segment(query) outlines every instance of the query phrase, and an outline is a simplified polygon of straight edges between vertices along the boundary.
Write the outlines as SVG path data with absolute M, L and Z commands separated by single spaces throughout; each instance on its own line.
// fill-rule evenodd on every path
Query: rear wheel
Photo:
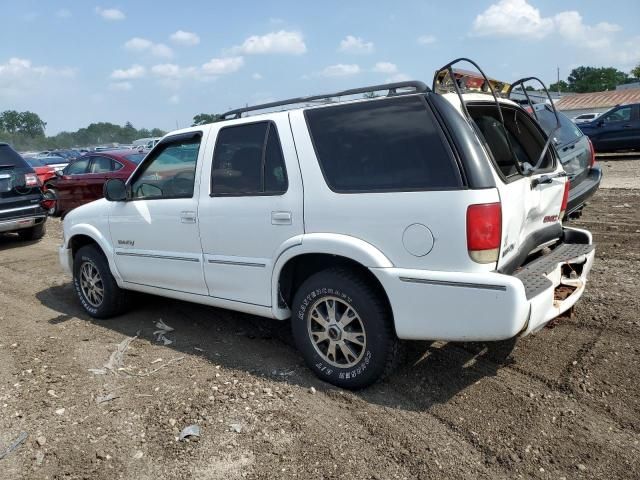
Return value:
M 53 216 L 57 216 L 59 212 L 58 208 L 57 193 L 55 189 L 51 188 L 47 188 L 44 193 L 45 198 L 48 199 L 56 200 L 53 207 L 48 210 L 48 215 Z
M 380 292 L 359 276 L 346 269 L 331 269 L 314 274 L 301 285 L 294 298 L 292 325 L 294 339 L 307 364 L 319 378 L 342 388 L 357 389 L 368 386 L 391 371 L 398 357 L 399 342 L 395 335 L 391 313 Z
M 27 241 L 32 241 L 42 239 L 46 232 L 46 224 L 47 223 L 43 222 L 39 224 L 29 228 L 20 230 L 17 232 L 20 239 Z
M 107 260 L 96 245 L 88 245 L 79 249 L 74 258 L 73 275 L 73 281 L 76 293 L 83 307 L 93 318 L 108 318 L 124 312 L 128 306 L 129 295 L 127 291 L 120 289 L 110 271 Z

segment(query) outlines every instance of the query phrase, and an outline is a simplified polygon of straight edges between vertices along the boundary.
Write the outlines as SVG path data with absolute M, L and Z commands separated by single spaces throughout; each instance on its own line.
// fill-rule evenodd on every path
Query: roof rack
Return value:
M 237 118 L 241 118 L 242 114 L 248 112 L 268 109 L 283 106 L 310 102 L 324 99 L 328 100 L 337 97 L 377 92 L 387 90 L 387 96 L 391 96 L 407 94 L 425 93 L 430 91 L 426 84 L 420 81 L 404 81 L 345 90 L 332 93 L 302 97 L 298 97 L 285 100 L 267 103 L 231 110 L 220 115 L 221 119 L 226 119 L 230 117 Z M 406 89 L 411 88 L 415 91 L 409 92 L 398 92 L 398 89 Z

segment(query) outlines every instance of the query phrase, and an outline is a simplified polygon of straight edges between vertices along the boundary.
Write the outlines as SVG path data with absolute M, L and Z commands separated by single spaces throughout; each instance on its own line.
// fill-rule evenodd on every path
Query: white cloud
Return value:
M 13 98 L 23 96 L 28 96 L 34 92 L 40 92 L 45 90 L 51 94 L 58 86 L 57 81 L 63 81 L 68 84 L 69 79 L 74 78 L 77 72 L 77 69 L 66 67 L 59 68 L 42 65 L 35 66 L 30 60 L 14 57 L 8 60 L 7 63 L 0 64 L 0 98 Z
M 159 43 L 155 43 L 147 39 L 139 37 L 134 37 L 124 43 L 124 48 L 130 51 L 141 53 L 144 52 L 148 52 L 154 56 L 164 58 L 173 58 L 173 50 L 165 44 Z
M 170 40 L 174 43 L 178 45 L 187 46 L 194 46 L 200 44 L 200 37 L 196 33 L 184 31 L 182 30 L 178 30 L 170 36 Z
M 124 20 L 126 17 L 124 13 L 120 10 L 115 8 L 110 8 L 104 9 L 100 7 L 96 7 L 94 11 L 104 19 L 108 21 L 117 21 Z
M 56 17 L 64 19 L 69 18 L 73 15 L 72 14 L 70 10 L 64 8 L 59 10 L 55 13 Z
M 241 55 L 237 57 L 217 58 L 213 58 L 208 62 L 202 65 L 202 70 L 205 74 L 214 76 L 232 73 L 240 69 L 244 64 L 244 59 Z
M 121 82 L 113 82 L 109 84 L 109 89 L 113 91 L 129 91 L 133 89 L 133 85 L 129 82 L 128 81 L 125 81 Z
M 173 64 L 159 64 L 155 65 L 151 68 L 151 72 L 157 76 L 177 78 L 185 75 L 185 71 L 177 65 Z
M 437 39 L 434 35 L 422 35 L 417 38 L 417 40 L 418 44 L 423 45 L 429 45 L 435 43 Z
M 336 77 L 349 76 L 357 74 L 361 71 L 359 65 L 355 64 L 337 64 L 326 67 L 321 73 L 321 76 L 328 77 Z
M 372 42 L 368 42 L 364 41 L 361 37 L 357 37 L 350 35 L 348 35 L 340 42 L 339 51 L 347 53 L 360 54 L 368 54 L 374 52 L 374 45 Z
M 403 73 L 396 73 L 390 77 L 385 80 L 385 82 L 390 83 L 397 82 L 401 82 L 410 80 L 412 78 L 408 75 Z
M 169 97 L 168 102 L 171 104 L 175 105 L 180 103 L 180 99 L 179 95 L 176 94 Z
M 398 69 L 396 65 L 392 63 L 388 62 L 377 62 L 373 68 L 372 71 L 379 73 L 383 73 L 390 74 L 396 73 Z
M 618 25 L 606 22 L 601 22 L 594 25 L 585 24 L 582 15 L 577 11 L 564 11 L 548 17 L 542 16 L 539 10 L 523 0 L 501 0 L 489 7 L 475 18 L 470 34 L 474 36 L 527 38 L 536 40 L 556 36 L 578 49 L 579 55 L 584 55 L 584 61 L 616 64 L 627 68 L 635 62 L 640 61 L 640 51 L 634 39 L 625 40 L 618 38 L 622 28 Z
M 231 49 L 231 53 L 248 55 L 261 54 L 290 54 L 297 55 L 304 54 L 307 50 L 301 33 L 293 31 L 281 30 L 277 32 L 272 32 L 262 36 L 253 35 L 247 38 L 242 44 Z
M 553 19 L 542 17 L 539 10 L 531 5 L 525 0 L 501 0 L 497 3 L 491 5 L 474 19 L 472 30 L 472 34 L 478 36 L 514 36 L 538 38 L 543 38 L 553 30 Z
M 146 73 L 146 69 L 142 66 L 137 64 L 133 64 L 130 68 L 126 69 L 117 69 L 112 72 L 110 76 L 112 79 L 121 80 L 135 79 L 144 77 Z
M 264 77 L 259 73 L 253 73 L 252 75 L 252 79 L 256 80 L 260 80 Z
M 124 45 L 125 49 L 132 51 L 142 52 L 152 47 L 154 43 L 150 41 L 150 40 L 138 37 L 134 37 L 127 41 Z

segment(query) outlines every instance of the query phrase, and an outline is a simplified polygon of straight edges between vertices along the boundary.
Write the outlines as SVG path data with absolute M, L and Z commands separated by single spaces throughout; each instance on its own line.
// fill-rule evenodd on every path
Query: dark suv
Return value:
M 609 110 L 590 122 L 580 123 L 579 127 L 585 134 L 589 136 L 597 152 L 610 152 L 620 150 L 640 150 L 640 104 L 627 104 L 625 105 L 619 105 Z
M 45 233 L 46 211 L 47 203 L 52 200 L 45 200 L 38 178 L 32 167 L 16 152 L 8 144 L 0 143 L 0 233 L 16 232 L 23 240 L 36 240 L 42 238 Z

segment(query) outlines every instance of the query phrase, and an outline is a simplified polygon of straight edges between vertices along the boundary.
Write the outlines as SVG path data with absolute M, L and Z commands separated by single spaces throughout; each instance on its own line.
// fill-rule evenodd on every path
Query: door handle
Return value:
M 633 126 L 630 124 L 627 124 L 623 125 L 623 128 L 630 128 Z
M 272 211 L 271 214 L 271 221 L 272 225 L 292 225 L 292 216 L 291 212 L 285 211 Z
M 195 224 L 196 222 L 196 212 L 192 211 L 181 211 L 180 214 L 181 223 L 190 224 Z

